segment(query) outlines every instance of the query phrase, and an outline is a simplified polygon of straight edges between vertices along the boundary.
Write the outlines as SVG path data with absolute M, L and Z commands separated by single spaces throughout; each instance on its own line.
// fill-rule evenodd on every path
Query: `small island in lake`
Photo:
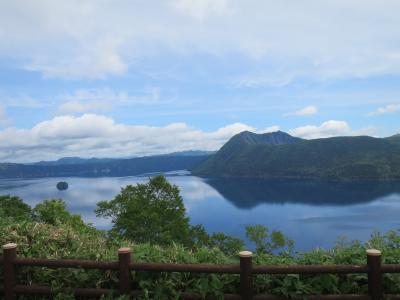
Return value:
M 67 190 L 68 188 L 68 183 L 66 182 L 58 182 L 56 186 L 58 190 L 62 191 L 63 190 Z

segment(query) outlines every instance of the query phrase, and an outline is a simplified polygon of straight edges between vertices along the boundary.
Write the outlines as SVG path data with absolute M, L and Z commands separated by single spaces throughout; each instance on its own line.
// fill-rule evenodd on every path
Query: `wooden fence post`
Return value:
M 367 252 L 367 263 L 369 267 L 368 278 L 368 286 L 369 294 L 372 300 L 377 300 L 382 299 L 383 294 L 382 291 L 382 284 L 381 261 L 381 251 L 374 249 L 369 249 L 365 252 Z
M 3 245 L 3 261 L 4 283 L 4 292 L 5 300 L 15 300 L 15 295 L 14 288 L 16 284 L 16 274 L 15 270 L 14 261 L 16 257 L 17 244 L 13 243 L 8 243 L 10 244 Z
M 252 259 L 253 253 L 249 251 L 241 251 L 240 253 L 239 251 L 240 263 L 240 293 L 243 300 L 252 300 L 253 298 L 253 286 L 252 263 Z
M 119 291 L 121 295 L 129 295 L 131 287 L 130 274 L 131 253 L 131 249 L 129 248 L 120 248 L 118 251 L 118 261 L 119 283 Z

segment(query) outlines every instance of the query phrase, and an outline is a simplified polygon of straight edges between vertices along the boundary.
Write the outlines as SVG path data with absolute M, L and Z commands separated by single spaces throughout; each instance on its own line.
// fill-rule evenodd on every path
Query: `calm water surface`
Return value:
M 244 226 L 250 224 L 263 224 L 272 229 L 279 229 L 295 240 L 297 250 L 301 251 L 317 247 L 331 247 L 338 236 L 345 236 L 349 239 L 366 240 L 374 230 L 384 231 L 400 228 L 400 183 L 380 183 L 376 182 L 352 183 L 332 183 L 309 181 L 279 180 L 221 179 L 205 179 L 186 175 L 184 176 L 168 176 L 169 181 L 179 186 L 192 224 L 203 224 L 208 232 L 222 231 L 228 234 L 244 238 Z M 148 177 L 123 177 L 121 178 L 51 178 L 27 180 L 0 180 L 0 194 L 8 194 L 20 196 L 29 204 L 33 206 L 44 199 L 63 198 L 72 212 L 81 214 L 85 221 L 93 223 L 99 228 L 110 228 L 108 220 L 96 218 L 93 212 L 98 201 L 111 199 L 126 185 L 146 181 Z M 65 191 L 57 191 L 56 182 L 66 180 L 69 184 L 69 189 Z

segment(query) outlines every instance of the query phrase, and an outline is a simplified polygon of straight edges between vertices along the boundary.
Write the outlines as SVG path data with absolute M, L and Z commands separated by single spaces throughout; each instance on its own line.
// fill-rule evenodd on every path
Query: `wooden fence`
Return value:
M 292 265 L 288 266 L 252 265 L 252 253 L 248 251 L 239 252 L 240 265 L 215 265 L 156 263 L 139 263 L 131 262 L 131 248 L 121 248 L 118 252 L 118 261 L 112 262 L 105 262 L 82 260 L 61 260 L 22 258 L 17 257 L 17 244 L 5 244 L 3 248 L 3 257 L 0 257 L 0 262 L 3 266 L 4 278 L 4 288 L 0 292 L 6 300 L 16 299 L 16 295 L 23 294 L 52 296 L 52 289 L 46 286 L 30 285 L 21 285 L 17 283 L 17 267 L 24 266 L 29 266 L 55 268 L 72 268 L 114 270 L 118 272 L 119 282 L 119 287 L 117 291 L 106 289 L 69 287 L 61 290 L 79 297 L 98 297 L 112 293 L 134 297 L 140 295 L 141 291 L 132 289 L 131 271 L 176 272 L 230 274 L 240 274 L 240 294 L 225 294 L 225 299 L 257 299 L 274 300 L 283 299 L 282 297 L 266 294 L 253 295 L 253 278 L 258 274 L 324 274 L 328 273 L 337 274 L 368 273 L 368 294 L 362 295 L 309 295 L 299 296 L 299 299 L 370 299 L 375 300 L 383 298 L 382 277 L 383 273 L 400 273 L 400 264 L 381 264 L 381 251 L 373 249 L 367 250 L 367 265 Z M 182 299 L 202 299 L 202 296 L 192 293 L 184 292 L 180 295 Z M 400 299 L 400 295 L 385 295 L 385 299 Z M 205 299 L 215 299 L 211 295 Z

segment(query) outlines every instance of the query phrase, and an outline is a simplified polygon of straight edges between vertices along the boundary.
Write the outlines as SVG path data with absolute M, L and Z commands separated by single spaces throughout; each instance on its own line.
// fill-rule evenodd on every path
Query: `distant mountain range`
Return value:
M 186 151 L 162 155 L 122 159 L 108 158 L 88 158 L 70 157 L 62 158 L 56 161 L 45 161 L 29 164 L 0 163 L 0 178 L 68 177 L 72 176 L 93 177 L 138 175 L 147 173 L 168 172 L 178 170 L 190 170 L 193 175 L 217 178 L 290 178 L 317 179 L 341 181 L 362 180 L 400 180 L 400 134 L 385 138 L 377 138 L 366 136 L 324 138 L 308 140 L 294 137 L 284 132 L 279 131 L 271 133 L 259 134 L 246 131 L 234 136 L 217 152 L 197 151 Z
M 5 163 L 0 163 L 0 178 L 30 178 L 53 177 L 95 177 L 118 176 L 125 176 L 138 175 L 147 173 L 168 172 L 178 170 L 188 170 L 199 164 L 207 158 L 209 154 L 205 151 L 186 151 L 163 155 L 131 158 L 127 159 L 99 158 L 91 158 L 87 159 L 76 157 L 70 157 L 62 158 L 56 161 L 45 161 L 29 164 Z
M 400 180 L 400 135 L 384 138 L 375 138 L 367 136 L 343 137 L 326 138 L 307 140 L 293 137 L 286 133 L 280 131 L 271 133 L 257 134 L 246 131 L 234 136 L 216 153 L 192 169 L 192 173 L 199 176 L 222 177 L 269 178 L 313 178 L 333 180 Z
M 55 161 L 42 161 L 28 164 L 30 165 L 43 166 L 69 165 L 88 164 L 97 164 L 110 163 L 120 161 L 127 161 L 134 158 L 89 158 L 71 157 L 65 157 L 59 159 Z M 153 157 L 192 157 L 205 156 L 210 155 L 215 153 L 215 151 L 188 150 L 190 151 L 173 152 L 173 153 L 158 155 L 143 157 L 136 158 L 134 159 L 139 159 Z

